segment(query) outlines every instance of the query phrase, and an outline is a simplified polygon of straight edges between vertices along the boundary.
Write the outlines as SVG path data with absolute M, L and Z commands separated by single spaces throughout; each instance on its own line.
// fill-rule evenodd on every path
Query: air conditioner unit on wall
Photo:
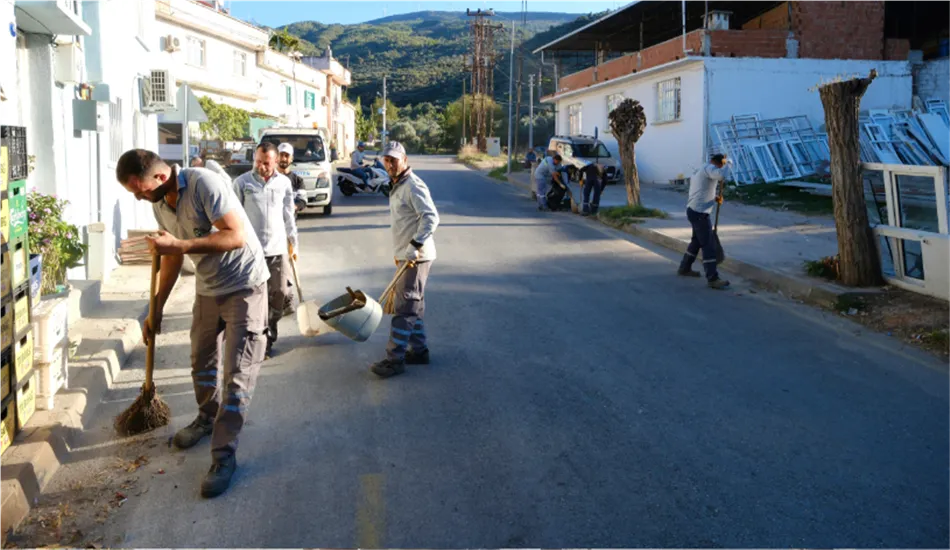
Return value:
M 142 79 L 142 111 L 155 113 L 175 110 L 176 106 L 176 97 L 175 80 L 168 69 L 152 69 L 148 77 Z
M 164 37 L 164 50 L 167 52 L 175 52 L 180 50 L 181 46 L 180 39 L 173 35 L 168 35 Z

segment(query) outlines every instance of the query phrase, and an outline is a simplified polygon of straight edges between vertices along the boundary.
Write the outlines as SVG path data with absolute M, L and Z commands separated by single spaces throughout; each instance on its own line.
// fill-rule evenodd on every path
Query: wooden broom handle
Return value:
M 414 266 L 416 262 L 407 261 L 401 265 L 397 271 L 394 277 L 390 283 L 383 292 L 380 298 L 379 302 L 384 303 L 387 296 L 390 292 L 395 286 L 401 278 L 405 271 Z
M 152 335 L 147 344 L 145 383 L 145 388 L 149 389 L 153 387 L 153 378 L 155 347 L 155 343 L 157 332 L 155 325 L 155 318 L 157 306 L 157 292 L 161 261 L 160 255 L 153 253 L 152 256 L 148 320 L 149 326 L 152 331 Z

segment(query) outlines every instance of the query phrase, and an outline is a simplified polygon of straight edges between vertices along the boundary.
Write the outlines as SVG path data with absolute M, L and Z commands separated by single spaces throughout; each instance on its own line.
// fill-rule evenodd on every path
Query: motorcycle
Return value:
M 377 159 L 373 165 L 363 168 L 364 172 L 368 175 L 368 181 L 364 183 L 364 180 L 351 169 L 347 168 L 337 168 L 337 184 L 341 192 L 346 196 L 351 196 L 355 194 L 371 194 L 380 193 L 389 198 L 390 190 L 390 177 L 381 162 Z

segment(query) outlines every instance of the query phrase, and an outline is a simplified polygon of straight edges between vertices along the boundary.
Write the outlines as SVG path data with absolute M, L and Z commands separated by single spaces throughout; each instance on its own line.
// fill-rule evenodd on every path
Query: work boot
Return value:
M 213 428 L 212 422 L 205 420 L 199 416 L 192 423 L 178 431 L 173 438 L 174 445 L 180 449 L 187 449 L 196 445 L 200 440 L 206 436 L 211 435 Z
M 372 365 L 371 368 L 372 372 L 381 378 L 386 378 L 400 374 L 405 373 L 405 361 L 387 358 Z
M 233 454 L 228 457 L 219 461 L 214 461 L 209 471 L 206 475 L 201 484 L 201 496 L 204 498 L 213 498 L 219 496 L 227 490 L 237 465 L 235 455 Z
M 717 278 L 716 280 L 708 281 L 707 286 L 710 288 L 719 290 L 726 289 L 730 285 L 729 281 Z
M 429 350 L 427 348 L 421 352 L 417 352 L 412 349 L 408 350 L 405 356 L 405 364 L 412 365 L 428 365 L 430 361 L 429 358 Z
M 700 278 L 701 274 L 697 271 L 693 270 L 687 270 L 677 269 L 677 273 L 679 276 Z

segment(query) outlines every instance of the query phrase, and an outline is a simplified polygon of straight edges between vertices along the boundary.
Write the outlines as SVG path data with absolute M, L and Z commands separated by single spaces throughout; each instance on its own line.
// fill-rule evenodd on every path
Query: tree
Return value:
M 868 220 L 864 192 L 860 154 L 858 118 L 861 98 L 878 74 L 872 69 L 868 77 L 827 83 L 819 86 L 819 94 L 824 109 L 830 153 L 830 170 L 832 178 L 833 205 L 839 254 L 839 280 L 847 286 L 876 286 L 884 283 L 873 233 Z
M 364 116 L 360 98 L 358 98 L 354 106 L 355 114 L 355 129 L 358 142 L 359 141 L 368 141 L 374 133 L 374 130 L 371 118 Z
M 640 206 L 640 187 L 635 155 L 635 146 L 645 130 L 647 123 L 643 108 L 637 100 L 626 99 L 611 112 L 608 117 L 612 132 L 617 140 L 624 174 L 628 205 L 633 206 Z
M 298 50 L 300 46 L 300 39 L 297 37 L 289 33 L 285 28 L 281 30 L 277 31 L 270 37 L 269 44 L 270 48 L 274 49 L 280 52 L 289 52 Z
M 247 111 L 224 104 L 219 104 L 206 97 L 199 97 L 198 101 L 207 116 L 207 122 L 200 123 L 200 130 L 207 138 L 228 141 L 234 141 L 246 137 L 249 131 L 250 116 Z
M 400 142 L 411 152 L 417 152 L 418 142 L 418 137 L 414 128 L 409 121 L 398 121 L 388 128 L 390 140 Z
M 420 152 L 424 153 L 438 149 L 441 143 L 442 137 L 442 128 L 439 119 L 427 116 L 412 121 L 412 125 L 418 137 Z

